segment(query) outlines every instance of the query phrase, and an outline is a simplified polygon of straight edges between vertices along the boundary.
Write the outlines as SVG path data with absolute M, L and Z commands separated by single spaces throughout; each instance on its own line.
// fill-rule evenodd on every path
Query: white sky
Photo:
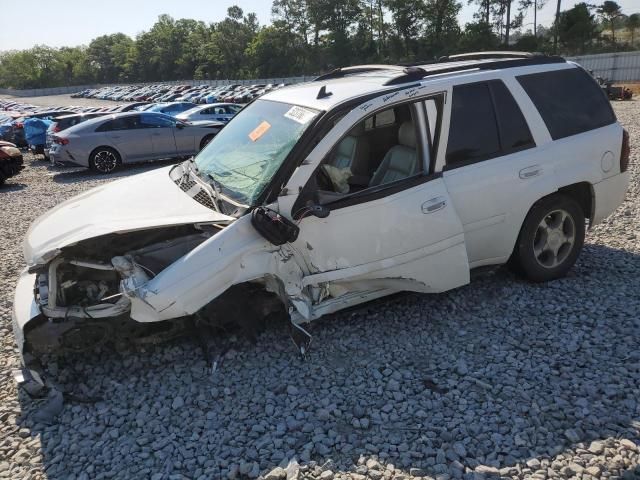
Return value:
M 142 30 L 148 30 L 160 14 L 166 13 L 176 18 L 191 18 L 211 22 L 223 19 L 229 6 L 237 4 L 247 12 L 255 12 L 261 24 L 269 23 L 271 16 L 271 0 L 110 0 L 106 1 L 86 0 L 30 0 L 24 3 L 13 0 L 0 0 L 0 16 L 2 20 L 0 31 L 0 50 L 21 49 L 29 48 L 37 44 L 43 44 L 56 47 L 88 44 L 92 38 L 105 34 L 122 32 L 133 37 Z M 553 19 L 556 4 L 555 0 L 548 0 L 548 4 L 539 12 L 538 20 L 541 25 L 549 25 Z M 467 0 L 462 0 L 463 7 L 459 20 L 461 26 L 473 20 L 473 14 L 477 9 L 476 5 L 467 6 Z M 626 14 L 640 12 L 640 0 L 617 0 Z M 578 0 L 563 0 L 562 9 L 571 8 Z M 525 20 L 525 24 L 534 21 L 531 12 Z

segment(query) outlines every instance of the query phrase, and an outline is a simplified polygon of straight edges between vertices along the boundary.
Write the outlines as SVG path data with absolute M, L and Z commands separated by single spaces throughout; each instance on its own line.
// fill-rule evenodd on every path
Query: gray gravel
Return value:
M 72 195 L 111 180 L 85 172 L 70 173 L 31 159 L 28 167 L 0 192 L 2 205 L 0 239 L 3 251 L 0 267 L 0 478 L 101 478 L 202 479 L 229 478 L 399 479 L 404 478 L 640 478 L 640 161 L 640 102 L 615 103 L 616 112 L 631 134 L 633 180 L 627 199 L 612 217 L 588 234 L 583 254 L 568 278 L 539 286 L 525 283 L 503 270 L 476 278 L 471 285 L 436 297 L 413 294 L 378 302 L 352 312 L 333 315 L 309 326 L 314 339 L 310 356 L 304 363 L 297 357 L 283 325 L 271 325 L 255 345 L 240 339 L 224 339 L 232 348 L 216 372 L 208 374 L 197 343 L 189 338 L 158 346 L 108 350 L 81 359 L 59 360 L 48 369 L 62 385 L 86 398 L 101 397 L 93 403 L 68 402 L 54 427 L 38 424 L 33 415 L 39 404 L 16 390 L 9 373 L 18 364 L 9 323 L 13 286 L 22 265 L 21 241 L 31 221 L 40 213 Z M 152 167 L 129 168 L 119 175 L 129 175 Z

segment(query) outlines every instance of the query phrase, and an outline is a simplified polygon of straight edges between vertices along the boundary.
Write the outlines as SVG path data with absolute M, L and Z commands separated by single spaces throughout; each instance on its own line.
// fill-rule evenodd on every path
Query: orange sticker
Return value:
M 249 134 L 249 138 L 254 142 L 256 141 L 264 135 L 271 127 L 271 125 L 266 121 L 264 121 Z

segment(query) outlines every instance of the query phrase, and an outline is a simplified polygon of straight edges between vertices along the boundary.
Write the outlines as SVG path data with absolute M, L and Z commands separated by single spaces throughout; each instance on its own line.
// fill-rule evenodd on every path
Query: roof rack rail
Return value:
M 385 71 L 397 69 L 401 72 L 403 67 L 392 65 L 373 64 L 371 65 L 363 65 L 348 67 L 340 67 L 335 69 L 328 73 L 316 77 L 313 81 L 322 81 L 332 79 L 345 77 L 346 75 L 371 72 L 374 71 Z
M 464 63 L 456 65 L 447 65 L 447 62 L 470 60 L 475 60 L 471 58 L 457 58 L 440 62 L 433 64 L 428 64 L 431 68 L 427 69 L 419 67 L 407 67 L 402 75 L 389 79 L 383 86 L 389 86 L 419 80 L 429 76 L 456 72 L 468 70 L 493 70 L 535 65 L 558 63 L 563 63 L 567 61 L 563 58 L 558 56 L 533 55 L 524 57 L 505 57 L 501 58 L 491 57 L 485 57 L 477 60 L 487 60 L 476 63 Z
M 511 51 L 484 51 L 482 52 L 472 52 L 441 57 L 438 59 L 438 63 L 467 60 L 476 60 L 508 58 L 532 58 L 545 56 L 544 54 L 537 52 Z

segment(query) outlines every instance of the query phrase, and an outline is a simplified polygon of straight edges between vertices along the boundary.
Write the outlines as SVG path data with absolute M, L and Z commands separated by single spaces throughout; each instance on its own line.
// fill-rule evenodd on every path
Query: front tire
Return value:
M 89 160 L 89 167 L 93 170 L 103 174 L 110 174 L 121 165 L 121 157 L 117 151 L 109 147 L 99 147 L 91 153 Z
M 524 222 L 514 250 L 510 264 L 519 273 L 532 282 L 544 282 L 564 277 L 575 263 L 584 243 L 585 229 L 585 215 L 581 207 L 573 198 L 559 194 L 554 194 L 539 201 L 531 208 Z

